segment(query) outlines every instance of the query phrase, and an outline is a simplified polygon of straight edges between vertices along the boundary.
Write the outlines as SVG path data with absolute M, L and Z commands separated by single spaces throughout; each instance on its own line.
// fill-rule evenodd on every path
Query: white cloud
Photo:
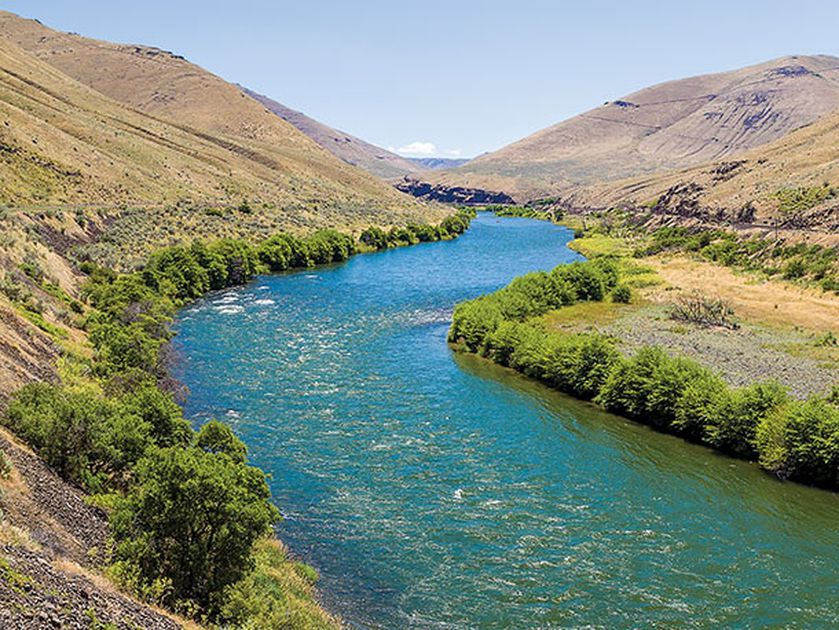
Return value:
M 396 149 L 396 152 L 402 155 L 411 156 L 418 156 L 422 157 L 434 155 L 437 151 L 436 144 L 429 142 L 415 141 Z
M 445 156 L 456 158 L 462 156 L 462 150 L 458 148 L 459 149 L 453 149 L 445 151 Z

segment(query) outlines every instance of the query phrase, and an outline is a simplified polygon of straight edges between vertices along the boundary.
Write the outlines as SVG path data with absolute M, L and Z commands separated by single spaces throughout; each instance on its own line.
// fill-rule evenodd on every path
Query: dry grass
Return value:
M 147 47 L 110 44 L 54 31 L 35 22 L 0 11 L 0 141 L 6 148 L 0 155 L 0 202 L 37 205 L 98 204 L 161 204 L 187 201 L 189 207 L 204 203 L 235 206 L 247 198 L 255 208 L 254 212 L 276 217 L 308 216 L 308 223 L 345 225 L 335 217 L 343 212 L 374 223 L 378 212 L 401 215 L 404 221 L 426 216 L 434 219 L 442 212 L 425 206 L 366 173 L 343 162 L 231 84 L 175 55 Z
M 120 589 L 104 575 L 99 572 L 83 566 L 64 557 L 59 557 L 52 560 L 53 567 L 64 574 L 81 577 L 93 584 L 99 592 L 135 601 L 140 606 L 148 608 L 161 615 L 168 617 L 187 630 L 200 630 L 204 627 L 191 620 L 179 616 L 169 611 L 137 599 Z
M 588 203 L 600 206 L 609 206 L 628 202 L 642 204 L 656 199 L 672 186 L 687 182 L 699 184 L 703 189 L 697 200 L 703 207 L 736 210 L 750 204 L 755 208 L 757 221 L 765 221 L 783 214 L 783 205 L 778 192 L 795 188 L 818 188 L 827 183 L 835 187 L 839 184 L 839 111 L 774 142 L 748 152 L 738 157 L 746 162 L 727 179 L 715 179 L 713 164 L 706 164 L 685 170 L 667 172 L 594 186 L 579 192 Z M 825 200 L 811 208 L 813 213 L 837 205 L 834 198 Z
M 708 296 L 721 298 L 731 305 L 738 317 L 774 326 L 795 327 L 818 332 L 839 331 L 839 296 L 825 293 L 815 289 L 807 289 L 775 281 L 765 281 L 753 276 L 735 273 L 729 268 L 680 256 L 672 257 L 656 257 L 645 261 L 653 267 L 671 291 L 675 288 L 690 292 L 698 292 Z M 668 294 L 668 289 L 659 288 L 649 294 L 650 299 L 662 302 L 672 301 L 672 294 Z

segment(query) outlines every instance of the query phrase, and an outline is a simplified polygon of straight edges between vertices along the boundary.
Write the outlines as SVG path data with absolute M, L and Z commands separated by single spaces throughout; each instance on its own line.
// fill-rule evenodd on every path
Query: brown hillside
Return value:
M 291 124 L 318 144 L 345 162 L 363 169 L 382 179 L 391 179 L 400 178 L 407 174 L 421 172 L 423 169 L 412 161 L 346 133 L 328 126 L 257 92 L 242 87 L 243 92 L 260 103 L 267 109 Z
M 775 140 L 839 108 L 839 58 L 828 56 L 790 56 L 739 70 L 672 81 L 644 89 L 543 130 L 497 151 L 480 157 L 459 168 L 432 177 L 432 181 L 448 184 L 474 186 L 503 191 L 520 199 L 566 192 L 568 188 L 604 180 L 613 180 L 727 158 Z
M 157 202 L 184 199 L 239 203 L 243 198 L 270 203 L 293 214 L 313 214 L 302 222 L 318 224 L 318 215 L 323 214 L 321 224 L 350 225 L 373 222 L 392 223 L 417 218 L 425 209 L 375 178 L 339 160 L 231 84 L 173 54 L 142 46 L 111 44 L 51 30 L 37 22 L 1 12 L 0 25 L 5 61 L 3 107 L 17 109 L 18 123 L 6 125 L 15 135 L 11 144 L 32 173 L 20 173 L 19 181 L 30 182 L 30 188 L 11 189 L 22 201 L 61 202 Z M 44 137 L 36 147 L 29 139 L 34 131 Z M 15 45 L 32 55 L 24 60 Z M 40 179 L 51 183 L 44 194 Z M 351 216 L 341 219 L 343 209 Z M 81 181 L 91 185 L 73 185 Z
M 578 189 L 570 198 L 576 204 L 603 207 L 619 205 L 638 205 L 671 212 L 700 212 L 753 222 L 776 223 L 792 228 L 820 229 L 839 234 L 839 112 L 835 112 L 774 142 L 742 154 L 737 159 L 705 164 L 692 168 Z

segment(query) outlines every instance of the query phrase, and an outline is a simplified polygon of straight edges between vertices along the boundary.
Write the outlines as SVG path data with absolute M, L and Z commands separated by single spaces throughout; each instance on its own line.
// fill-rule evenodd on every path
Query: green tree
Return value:
M 134 574 L 141 590 L 164 582 L 172 587 L 164 593 L 162 603 L 173 608 L 188 610 L 196 608 L 213 618 L 223 604 L 225 589 L 242 579 L 252 568 L 252 548 L 257 540 L 268 533 L 279 518 L 279 511 L 269 502 L 269 492 L 264 473 L 223 453 L 207 452 L 199 447 L 153 449 L 136 466 L 137 483 L 118 503 L 112 516 L 112 533 L 117 544 L 115 554 L 117 564 L 124 574 Z
M 225 454 L 235 461 L 242 462 L 246 461 L 247 449 L 243 442 L 236 437 L 230 427 L 214 419 L 212 419 L 202 426 L 196 438 L 196 446 L 201 449 L 209 453 L 220 454 Z

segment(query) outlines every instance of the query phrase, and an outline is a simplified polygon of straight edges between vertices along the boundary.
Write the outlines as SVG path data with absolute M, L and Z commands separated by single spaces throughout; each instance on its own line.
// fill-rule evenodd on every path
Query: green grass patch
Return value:
M 310 566 L 290 558 L 280 542 L 265 538 L 257 544 L 254 551 L 255 569 L 249 576 L 232 587 L 223 614 L 225 621 L 236 627 L 261 628 L 292 628 L 304 630 L 340 627 L 337 621 L 324 612 L 316 602 L 314 587 L 319 577 L 316 571 Z
M 580 253 L 588 258 L 593 258 L 599 256 L 613 256 L 622 257 L 629 256 L 632 252 L 632 248 L 625 239 L 601 234 L 590 234 L 573 240 L 567 245 L 572 249 Z
M 549 312 L 543 316 L 544 321 L 549 329 L 580 329 L 611 323 L 627 313 L 637 310 L 642 307 L 636 304 L 625 304 L 603 301 L 592 301 L 588 302 L 580 302 Z
M 25 594 L 27 588 L 34 584 L 34 580 L 30 577 L 12 568 L 7 559 L 0 557 L 0 579 L 8 584 L 12 590 L 20 594 Z

